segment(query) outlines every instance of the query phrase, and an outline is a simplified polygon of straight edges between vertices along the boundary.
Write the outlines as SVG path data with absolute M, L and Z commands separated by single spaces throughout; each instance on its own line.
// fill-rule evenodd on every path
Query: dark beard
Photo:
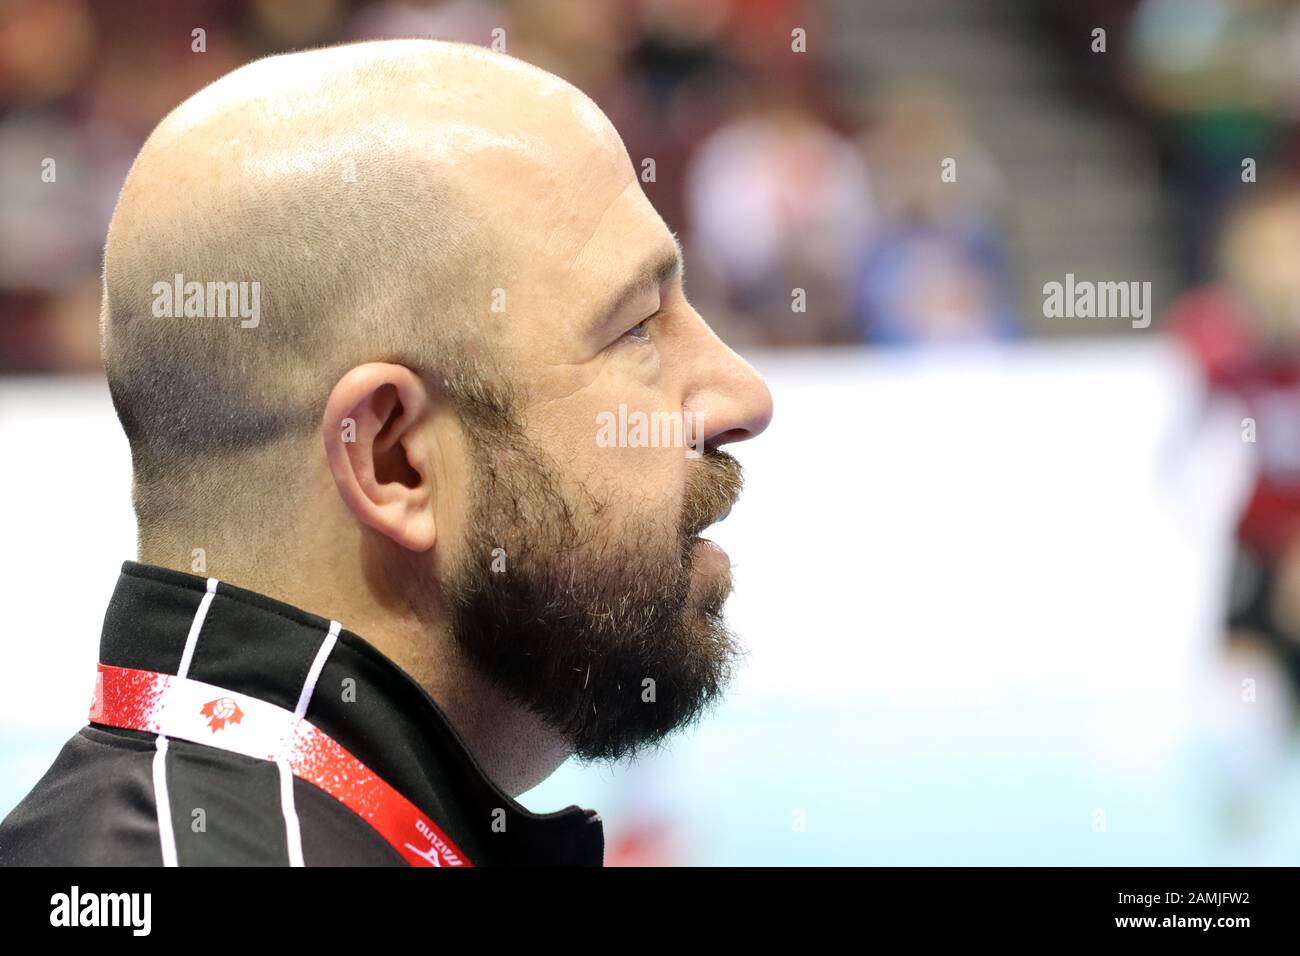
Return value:
M 451 609 L 453 637 L 469 661 L 511 698 L 529 708 L 566 739 L 579 761 L 619 760 L 636 755 L 703 716 L 728 685 L 741 652 L 721 613 L 731 585 L 725 578 L 692 591 L 693 546 L 699 531 L 734 502 L 741 485 L 740 465 L 729 454 L 712 450 L 689 464 L 690 474 L 679 529 L 671 533 L 651 515 L 621 526 L 619 534 L 600 518 L 613 507 L 586 490 L 581 510 L 566 497 L 554 467 L 515 428 L 495 427 L 485 432 L 481 423 L 474 433 L 480 477 L 461 564 L 444 584 L 443 597 Z

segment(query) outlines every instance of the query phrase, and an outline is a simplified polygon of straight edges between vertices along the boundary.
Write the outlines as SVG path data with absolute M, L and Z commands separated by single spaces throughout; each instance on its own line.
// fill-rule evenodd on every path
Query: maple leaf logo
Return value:
M 219 730 L 224 728 L 227 723 L 240 723 L 244 714 L 232 697 L 222 697 L 206 703 L 201 709 L 201 715 L 209 718 L 209 726 L 214 733 Z

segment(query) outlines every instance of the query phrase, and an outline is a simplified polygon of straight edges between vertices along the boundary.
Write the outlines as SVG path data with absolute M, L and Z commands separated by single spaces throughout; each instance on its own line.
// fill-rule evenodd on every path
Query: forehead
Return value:
M 503 245 L 511 250 L 511 281 L 503 287 L 523 311 L 543 313 L 551 322 L 568 315 L 578 322 L 583 307 L 607 299 L 612 290 L 633 278 L 651 256 L 674 247 L 673 235 L 645 195 L 621 140 L 581 126 L 524 149 L 513 148 L 499 151 L 488 164 L 479 164 L 479 173 L 490 172 L 489 182 L 496 184 L 492 203 L 497 206 Z
M 557 274 L 563 277 L 576 298 L 601 300 L 607 298 L 612 290 L 634 278 L 655 254 L 663 255 L 674 251 L 675 241 L 665 224 L 645 195 L 634 177 L 608 202 L 585 230 L 578 228 L 566 241 L 572 250 L 557 266 Z

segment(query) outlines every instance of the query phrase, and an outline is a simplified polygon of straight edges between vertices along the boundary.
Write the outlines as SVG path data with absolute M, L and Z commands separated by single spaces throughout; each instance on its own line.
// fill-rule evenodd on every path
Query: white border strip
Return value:
M 210 577 L 207 581 L 207 592 L 202 599 L 189 631 L 177 675 L 181 677 L 187 677 L 200 633 L 208 611 L 216 592 L 218 580 Z
M 170 807 L 166 773 L 166 755 L 168 747 L 168 738 L 160 732 L 156 739 L 156 751 L 153 762 L 152 771 L 160 840 L 164 867 L 178 867 L 178 854 Z M 219 580 L 210 576 L 207 580 L 207 588 L 190 626 L 178 671 L 178 676 L 185 677 L 190 666 L 199 635 L 216 592 Z
M 177 847 L 172 822 L 166 778 L 166 755 L 168 747 L 168 739 L 163 735 L 159 734 L 156 739 L 156 752 L 153 759 L 152 770 L 161 848 L 164 867 L 178 867 Z
M 296 717 L 303 718 L 307 710 L 318 679 L 325 663 L 335 645 L 341 626 L 338 621 L 331 621 L 328 635 L 319 648 L 302 689 L 299 700 L 294 712 Z
M 280 775 L 281 806 L 285 824 L 290 867 L 304 867 L 304 862 L 299 819 L 297 815 L 293 789 L 294 779 L 287 760 L 282 757 L 276 761 Z M 319 647 L 307 676 L 294 712 L 295 723 L 304 718 L 320 674 L 341 630 L 340 622 L 332 620 L 327 635 Z
M 279 773 L 281 805 L 285 823 L 289 860 L 290 867 L 304 867 L 304 862 L 300 826 L 293 795 L 294 778 L 287 759 L 283 758 L 276 761 Z

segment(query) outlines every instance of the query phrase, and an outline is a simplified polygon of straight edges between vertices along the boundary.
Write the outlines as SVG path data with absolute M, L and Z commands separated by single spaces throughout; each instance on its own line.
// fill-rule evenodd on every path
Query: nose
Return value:
M 699 363 L 697 384 L 689 404 L 701 423 L 705 446 L 710 448 L 755 437 L 767 428 L 773 413 L 773 399 L 766 382 L 753 367 L 709 330 L 710 347 Z

